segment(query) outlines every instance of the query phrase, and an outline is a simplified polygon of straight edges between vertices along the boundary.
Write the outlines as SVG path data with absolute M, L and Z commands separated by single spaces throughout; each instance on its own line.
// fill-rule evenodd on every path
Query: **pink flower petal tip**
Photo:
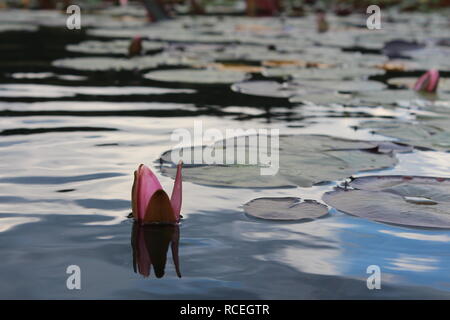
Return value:
M 439 76 L 439 71 L 435 69 L 431 69 L 421 76 L 414 85 L 413 89 L 416 91 L 420 91 L 432 93 L 436 92 L 439 82 L 440 74 Z

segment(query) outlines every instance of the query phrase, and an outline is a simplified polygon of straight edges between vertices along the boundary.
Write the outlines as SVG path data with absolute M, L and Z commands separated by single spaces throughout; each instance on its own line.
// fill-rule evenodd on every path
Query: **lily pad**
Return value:
M 77 44 L 73 44 L 67 45 L 66 49 L 69 51 L 76 52 L 91 54 L 117 54 L 128 55 L 128 48 L 130 44 L 129 40 L 98 41 L 90 40 L 92 41 L 85 41 Z M 142 43 L 143 52 L 154 51 L 160 50 L 164 48 L 164 44 L 160 42 L 154 42 L 143 40 Z
M 312 103 L 316 105 L 330 105 L 334 104 L 343 105 L 352 104 L 354 98 L 353 94 L 328 91 L 326 92 L 322 92 L 300 95 L 294 96 L 289 99 L 290 102 L 295 103 Z
M 0 33 L 3 32 L 14 32 L 18 31 L 23 32 L 33 32 L 38 30 L 38 27 L 36 26 L 24 24 L 0 24 Z
M 339 188 L 334 191 L 325 193 L 323 200 L 331 206 L 343 212 L 360 217 L 380 222 L 414 227 L 437 228 L 450 228 L 450 179 L 446 178 L 399 176 L 370 176 L 357 178 L 349 184 L 356 189 L 345 189 Z
M 163 59 L 159 56 L 145 56 L 141 57 L 134 57 L 130 59 L 124 58 L 96 57 L 92 57 L 70 58 L 57 60 L 53 62 L 53 66 L 63 68 L 85 71 L 101 71 L 114 70 L 119 71 L 124 70 L 129 71 L 137 69 L 141 70 L 146 69 L 154 68 L 163 63 Z
M 274 81 L 248 81 L 234 84 L 231 90 L 250 95 L 290 99 L 288 100 L 293 103 L 312 103 L 318 105 L 330 105 L 334 104 L 345 105 L 356 105 L 360 102 L 354 99 L 354 93 L 361 92 L 368 90 L 372 90 L 376 92 L 380 91 L 385 85 L 375 81 L 358 81 L 354 80 L 328 81 L 313 80 L 309 81 L 304 80 L 303 82 L 295 81 L 281 83 Z
M 245 213 L 250 216 L 266 220 L 285 221 L 310 221 L 321 217 L 327 215 L 328 211 L 328 207 L 313 200 L 307 200 L 303 201 L 299 198 L 293 197 L 286 197 L 278 198 L 266 197 L 264 198 L 258 198 L 250 201 L 243 206 Z
M 152 80 L 164 82 L 184 83 L 191 84 L 230 84 L 235 82 L 244 80 L 246 77 L 246 73 L 241 71 L 206 69 L 173 69 L 169 70 L 157 71 L 150 72 L 144 75 L 145 78 Z
M 384 73 L 384 71 L 379 69 L 370 68 L 354 67 L 348 68 L 341 68 L 319 69 L 301 69 L 291 74 L 294 79 L 315 80 L 344 80 L 361 79 L 366 78 L 370 76 Z
M 449 127 L 450 119 L 432 119 L 434 120 L 423 121 L 416 123 L 397 121 L 367 121 L 362 123 L 358 128 L 371 128 L 373 132 L 384 136 L 398 139 L 398 141 L 421 148 L 429 149 L 433 149 L 441 151 L 450 151 L 450 129 Z
M 148 36 L 151 30 L 147 27 L 136 27 L 134 28 L 98 28 L 90 29 L 86 31 L 87 35 L 96 37 L 111 38 L 127 38 L 131 40 L 133 38 L 137 35 L 143 35 Z M 162 29 L 155 26 L 156 31 L 162 32 Z
M 365 80 L 366 81 L 358 80 L 344 80 L 340 81 L 326 80 L 316 81 L 310 80 L 312 81 L 297 81 L 297 84 L 301 86 L 326 89 L 331 90 L 343 92 L 355 92 L 376 91 L 381 90 L 386 87 L 383 83 L 377 81 Z
M 250 95 L 283 98 L 287 98 L 296 97 L 296 101 L 302 100 L 303 96 L 318 96 L 325 94 L 332 94 L 340 92 L 354 92 L 376 90 L 381 90 L 385 87 L 382 83 L 374 81 L 352 81 L 348 80 L 336 81 L 326 81 L 313 80 L 309 81 L 294 81 L 281 83 L 274 81 L 248 81 L 234 84 L 231 90 Z
M 262 71 L 262 74 L 266 77 L 290 78 L 291 78 L 293 74 L 301 70 L 302 66 L 290 65 L 286 63 L 285 65 L 282 65 L 274 67 L 268 67 L 268 66 L 264 64 L 265 66 Z
M 436 94 L 425 93 L 417 92 L 413 90 L 404 90 L 386 90 L 374 92 L 367 91 L 365 92 L 359 92 L 355 94 L 355 100 L 359 104 L 374 106 L 387 105 L 395 105 L 405 107 L 424 107 L 431 106 L 437 103 L 448 101 L 450 99 L 450 95 L 444 92 L 440 92 Z
M 264 68 L 263 73 L 266 77 L 290 77 L 301 80 L 349 80 L 353 79 L 366 78 L 372 75 L 384 74 L 384 71 L 380 69 L 368 67 L 338 67 L 328 64 L 310 64 L 304 61 L 303 64 L 295 65 L 296 64 L 275 65 L 271 66 L 266 64 L 266 68 Z
M 185 165 L 183 175 L 184 180 L 205 185 L 228 187 L 260 188 L 279 187 L 292 187 L 296 186 L 309 187 L 318 183 L 338 180 L 360 172 L 392 167 L 398 162 L 394 153 L 379 152 L 377 143 L 342 139 L 318 135 L 279 136 L 279 149 L 278 160 L 275 153 L 271 158 L 264 154 L 265 150 L 258 149 L 258 139 L 252 139 L 252 136 L 239 138 L 232 151 L 236 154 L 246 155 L 244 159 L 260 159 L 255 164 L 245 161 L 226 161 L 223 157 L 214 163 L 193 160 L 192 156 L 206 154 L 211 155 L 218 154 L 227 155 L 227 144 L 230 140 L 219 141 L 212 146 L 176 149 L 170 150 L 162 154 L 161 161 L 170 165 L 161 167 L 163 175 L 174 177 L 176 172 L 176 165 L 180 155 Z M 272 175 L 261 175 L 265 168 Z M 279 161 L 279 171 L 275 169 Z M 260 137 L 261 140 L 269 137 Z
M 240 93 L 257 96 L 271 97 L 280 98 L 288 98 L 294 95 L 298 88 L 290 86 L 286 82 L 285 84 L 274 81 L 245 81 L 247 82 L 236 83 L 231 86 L 232 90 Z

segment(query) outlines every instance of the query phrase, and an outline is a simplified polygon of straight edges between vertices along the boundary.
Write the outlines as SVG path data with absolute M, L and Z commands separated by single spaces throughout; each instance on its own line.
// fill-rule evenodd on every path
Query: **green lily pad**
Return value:
M 371 68 L 353 67 L 348 68 L 341 68 L 319 69 L 301 69 L 291 74 L 294 79 L 311 80 L 344 80 L 361 79 L 366 78 L 370 76 L 384 73 L 384 71 L 379 69 Z
M 328 91 L 326 92 L 321 92 L 294 96 L 289 99 L 290 102 L 295 103 L 312 103 L 316 105 L 329 105 L 334 104 L 345 105 L 352 104 L 354 98 L 353 94 Z
M 288 78 L 292 77 L 292 75 L 300 70 L 302 71 L 301 66 L 297 66 L 293 64 L 294 65 L 288 65 L 273 67 L 267 67 L 263 68 L 262 73 L 265 77 L 271 77 Z
M 380 222 L 414 227 L 437 228 L 450 228 L 450 179 L 445 178 L 398 176 L 369 176 L 354 179 L 349 185 L 355 189 L 344 189 L 340 188 L 324 194 L 323 199 L 327 204 L 343 212 L 356 216 Z
M 246 72 L 221 70 L 207 69 L 170 69 L 172 70 L 154 71 L 150 72 L 144 75 L 145 78 L 152 80 L 164 82 L 184 83 L 191 84 L 229 84 L 243 80 L 247 77 Z
M 291 86 L 287 83 L 281 83 L 274 81 L 245 81 L 247 82 L 236 83 L 231 86 L 231 89 L 236 92 L 250 95 L 267 97 L 284 98 L 288 98 L 296 94 L 297 89 L 295 86 Z
M 311 80 L 309 81 L 296 81 L 297 85 L 308 87 L 325 89 L 330 90 L 342 92 L 356 92 L 377 91 L 381 90 L 386 87 L 383 83 L 377 81 L 365 80 L 329 80 Z
M 440 91 L 438 94 L 425 93 L 417 92 L 413 90 L 384 90 L 380 92 L 372 92 L 368 91 L 355 93 L 355 100 L 359 104 L 374 106 L 387 105 L 395 105 L 405 107 L 426 107 L 448 101 L 450 99 L 450 95 Z
M 446 67 L 450 66 L 448 59 L 450 55 L 450 48 L 445 47 L 441 46 L 429 46 L 431 47 L 426 47 L 422 49 L 407 52 L 406 56 L 408 56 L 416 61 L 427 63 L 432 62 L 438 69 L 443 69 Z M 439 68 L 442 66 L 443 68 Z
M 348 80 L 336 81 L 326 81 L 313 80 L 309 81 L 296 81 L 280 83 L 275 81 L 248 81 L 234 84 L 231 90 L 250 95 L 283 98 L 291 98 L 295 97 L 294 101 L 298 101 L 309 100 L 302 98 L 307 96 L 311 97 L 315 96 L 320 98 L 320 95 L 334 95 L 338 96 L 337 93 L 354 92 L 375 90 L 376 91 L 381 90 L 385 87 L 382 83 L 374 81 L 352 81 Z M 344 99 L 347 100 L 348 96 Z
M 128 48 L 130 44 L 129 40 L 98 41 L 90 40 L 92 41 L 86 41 L 76 44 L 71 44 L 66 47 L 67 51 L 76 52 L 91 54 L 117 54 L 128 55 Z M 142 44 L 143 52 L 160 50 L 164 48 L 164 44 L 159 42 L 154 42 L 142 40 Z
M 374 133 L 393 138 L 398 139 L 398 141 L 421 148 L 429 149 L 433 149 L 441 151 L 450 151 L 450 119 L 434 119 L 416 123 L 397 121 L 367 121 L 362 123 L 358 128 L 370 128 Z
M 175 162 L 178 162 L 177 155 L 181 155 L 185 165 L 183 172 L 183 180 L 205 185 L 228 187 L 266 188 L 271 187 L 292 187 L 296 186 L 309 187 L 318 183 L 338 180 L 360 172 L 392 167 L 398 162 L 394 153 L 379 152 L 377 143 L 342 139 L 318 135 L 279 136 L 279 170 L 276 171 L 276 157 L 269 158 L 263 162 L 260 149 L 259 161 L 252 165 L 249 161 L 239 163 L 235 160 L 230 162 L 219 159 L 215 164 L 193 161 L 194 154 L 218 154 L 222 151 L 226 154 L 226 141 L 219 141 L 211 147 L 204 147 L 186 148 L 170 150 L 162 154 L 161 161 L 171 166 L 163 166 L 161 170 L 163 175 L 174 177 L 176 172 Z M 246 156 L 245 160 L 257 156 L 258 148 L 257 139 L 246 139 L 242 138 L 232 151 Z M 272 175 L 262 175 L 261 168 L 273 167 Z
M 269 197 L 264 198 L 258 198 L 250 201 L 243 206 L 245 213 L 250 216 L 253 217 L 266 220 L 283 221 L 310 221 L 327 215 L 328 211 L 328 207 L 313 200 L 307 200 L 303 201 L 299 198 L 293 197 L 273 198 Z
M 137 28 L 98 28 L 90 29 L 86 31 L 87 35 L 96 37 L 111 38 L 127 38 L 131 40 L 133 38 L 137 35 L 143 35 L 148 36 L 150 29 L 147 27 L 139 27 Z M 161 29 L 156 27 L 159 31 L 163 31 Z
M 53 61 L 52 65 L 56 67 L 78 70 L 85 71 L 106 71 L 110 70 L 121 71 L 129 71 L 137 69 L 140 70 L 154 68 L 165 62 L 160 56 L 144 56 L 140 57 L 134 57 L 129 59 L 125 58 L 96 57 L 69 58 Z
M 14 31 L 27 32 L 33 32 L 38 30 L 38 27 L 33 25 L 23 24 L 0 24 L 0 33 L 3 32 L 10 32 Z
M 309 81 L 305 81 L 299 82 L 287 82 L 281 83 L 274 81 L 250 81 L 234 84 L 231 90 L 242 93 L 251 95 L 281 98 L 285 98 L 294 103 L 312 103 L 318 105 L 331 105 L 335 104 L 344 105 L 358 105 L 359 101 L 355 100 L 355 95 L 358 91 L 373 90 L 377 92 L 382 89 L 384 85 L 378 82 L 372 81 L 352 81 L 348 80 L 336 81 L 318 81 L 313 80 Z

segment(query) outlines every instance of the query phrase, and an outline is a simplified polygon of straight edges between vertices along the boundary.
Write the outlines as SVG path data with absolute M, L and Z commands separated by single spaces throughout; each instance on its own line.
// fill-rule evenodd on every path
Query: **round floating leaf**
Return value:
M 421 148 L 432 149 L 436 149 L 442 151 L 446 151 L 450 150 L 450 136 L 449 119 L 435 119 L 416 123 L 396 121 L 367 121 L 360 124 L 359 128 L 368 128 L 372 129 L 374 133 L 397 139 L 401 142 Z
M 316 105 L 327 105 L 334 104 L 345 105 L 350 104 L 354 99 L 353 94 L 346 93 L 332 92 L 321 92 L 317 93 L 314 93 L 295 96 L 292 97 L 288 100 L 293 103 L 312 103 Z
M 128 48 L 130 44 L 129 40 L 98 41 L 92 41 L 86 41 L 76 44 L 71 44 L 66 47 L 68 51 L 85 53 L 90 54 L 119 54 L 128 55 Z M 143 52 L 160 50 L 164 48 L 164 44 L 159 42 L 152 42 L 143 40 L 142 42 Z
M 246 73 L 239 71 L 204 69 L 171 69 L 173 70 L 153 71 L 144 75 L 145 78 L 157 81 L 193 84 L 228 84 L 244 80 L 246 77 Z
M 322 199 L 329 205 L 343 212 L 360 217 L 380 222 L 416 227 L 437 228 L 450 228 L 450 179 L 446 178 L 395 176 L 371 176 L 357 178 L 349 184 L 355 189 L 345 189 L 339 188 L 331 192 L 327 192 Z
M 281 98 L 288 98 L 296 94 L 297 88 L 284 84 L 274 81 L 245 81 L 247 82 L 236 83 L 231 86 L 231 89 L 234 91 L 245 94 L 259 96 Z
M 204 147 L 186 148 L 170 150 L 162 154 L 161 159 L 163 163 L 169 163 L 169 167 L 163 166 L 161 170 L 164 175 L 174 177 L 176 172 L 175 164 L 181 158 L 185 164 L 183 175 L 184 180 L 204 185 L 234 187 L 262 188 L 279 187 L 292 187 L 296 186 L 309 187 L 318 183 L 339 180 L 361 171 L 368 171 L 392 167 L 398 162 L 394 154 L 383 151 L 379 151 L 377 143 L 342 139 L 317 135 L 279 136 L 279 149 L 274 147 L 274 154 L 270 155 L 271 151 L 266 148 L 258 147 L 263 139 L 269 143 L 270 137 L 260 136 L 258 141 L 257 136 L 241 137 L 235 141 L 227 140 L 218 142 L 212 146 Z M 235 159 L 227 162 L 225 157 L 228 151 L 246 160 L 239 162 Z M 203 160 L 202 156 L 211 156 L 215 158 L 215 162 Z M 247 159 L 260 159 L 252 162 Z
M 87 35 L 96 37 L 111 38 L 127 38 L 131 40 L 133 38 L 137 35 L 143 35 L 147 36 L 151 33 L 151 29 L 147 27 L 137 27 L 132 28 L 98 28 L 90 29 L 86 31 Z M 162 31 L 159 27 L 156 31 Z
M 316 219 L 326 215 L 328 212 L 328 207 L 313 200 L 307 200 L 303 201 L 299 198 L 293 197 L 286 197 L 278 198 L 266 197 L 264 198 L 258 198 L 250 201 L 243 206 L 245 213 L 253 217 L 267 220 L 284 221 L 299 221 L 303 220 L 308 221 Z
M 376 91 L 381 90 L 386 87 L 383 83 L 376 81 L 364 80 L 366 81 L 358 80 L 344 80 L 340 81 L 326 80 L 311 80 L 309 81 L 296 81 L 297 85 L 304 87 L 318 88 L 336 91 L 345 92 L 355 92 Z
M 31 25 L 27 24 L 0 24 L 0 33 L 3 32 L 10 32 L 14 31 L 27 32 L 33 32 L 38 30 L 38 27 L 36 26 Z
M 359 92 L 355 94 L 355 100 L 359 104 L 374 106 L 387 105 L 385 104 L 396 105 L 404 107 L 413 107 L 411 106 L 427 107 L 443 102 L 450 100 L 450 95 L 440 91 L 438 94 L 432 94 L 422 93 L 411 90 L 382 90 L 384 91 L 370 92 L 371 91 L 363 92 Z
M 316 35 L 312 38 L 313 41 L 319 44 L 324 45 L 340 47 L 350 47 L 354 46 L 354 41 L 355 41 L 353 36 L 347 33 L 338 33 L 334 32 L 330 33 L 329 32 L 325 33 Z
M 288 59 L 290 56 L 283 55 L 279 53 L 269 50 L 265 47 L 252 45 L 240 45 L 210 44 L 212 43 L 204 44 L 173 44 L 168 47 L 168 52 L 172 55 L 181 58 L 185 58 L 194 59 L 207 62 L 222 61 L 228 61 L 230 62 L 235 61 L 238 63 L 244 61 L 260 61 L 271 58 L 275 59 L 279 59 L 283 58 Z
M 53 66 L 58 67 L 78 70 L 87 71 L 101 71 L 114 70 L 119 71 L 123 70 L 146 69 L 154 68 L 163 63 L 164 61 L 162 57 L 158 56 L 144 56 L 142 57 L 134 57 L 130 59 L 124 58 L 95 57 L 70 58 L 53 61 Z
M 301 69 L 294 72 L 290 75 L 295 79 L 310 80 L 346 80 L 353 79 L 366 78 L 370 76 L 384 73 L 384 71 L 379 69 L 371 68 L 352 67 L 348 68 L 341 68 L 319 69 Z
M 346 80 L 338 81 L 312 80 L 310 81 L 296 81 L 280 83 L 275 81 L 248 81 L 240 83 L 236 83 L 232 86 L 232 90 L 242 93 L 252 95 L 259 96 L 283 98 L 288 98 L 295 97 L 295 101 L 311 101 L 313 96 L 320 97 L 320 95 L 333 95 L 337 96 L 338 91 L 342 93 L 376 90 L 382 90 L 385 86 L 384 84 L 374 81 L 354 81 Z M 306 96 L 310 96 L 310 100 L 306 99 Z M 343 99 L 347 101 L 348 96 Z
M 300 68 L 299 66 L 291 65 L 285 64 L 287 65 L 283 65 L 274 67 L 264 67 L 262 71 L 262 74 L 266 77 L 271 77 L 288 78 L 292 77 L 292 74 L 297 73 Z
M 382 74 L 385 72 L 378 68 L 351 67 L 343 68 L 332 68 L 326 65 L 306 68 L 307 64 L 305 61 L 302 65 L 287 64 L 278 66 L 274 64 L 273 67 L 268 67 L 263 70 L 263 74 L 268 77 L 290 77 L 301 80 L 346 80 L 364 78 L 374 75 Z

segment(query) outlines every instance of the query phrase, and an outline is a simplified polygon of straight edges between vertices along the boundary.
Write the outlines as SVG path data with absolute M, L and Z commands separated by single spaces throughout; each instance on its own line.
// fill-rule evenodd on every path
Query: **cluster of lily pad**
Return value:
M 326 33 L 317 33 L 313 16 L 296 19 L 262 18 L 256 21 L 243 17 L 185 17 L 152 25 L 141 24 L 133 26 L 99 26 L 89 29 L 86 33 L 102 40 L 91 40 L 67 46 L 68 51 L 79 52 L 82 56 L 54 61 L 54 66 L 85 71 L 125 70 L 142 72 L 145 78 L 166 83 L 197 84 L 230 84 L 232 89 L 239 93 L 256 96 L 284 98 L 292 103 L 324 105 L 366 106 L 445 103 L 450 98 L 449 83 L 442 75 L 437 95 L 420 95 L 410 88 L 416 77 L 411 77 L 411 72 L 422 72 L 433 67 L 442 72 L 450 72 L 448 41 L 437 31 L 446 26 L 446 18 L 436 15 L 427 20 L 426 33 L 420 22 L 423 17 L 413 14 L 401 14 L 389 13 L 389 17 L 382 30 L 370 31 L 363 25 L 365 16 L 328 17 L 330 28 Z M 138 35 L 143 39 L 141 54 L 127 59 L 127 44 Z M 373 81 L 377 76 L 384 77 L 388 81 Z M 393 71 L 397 73 L 393 79 L 388 76 Z M 408 17 L 417 23 L 408 23 Z M 253 80 L 255 75 L 260 75 L 257 80 Z
M 447 106 L 450 95 L 447 79 L 441 78 L 437 92 L 419 92 L 413 88 L 419 77 L 411 77 L 407 66 L 412 62 L 425 64 L 421 61 L 384 60 L 383 56 L 367 55 L 369 61 L 364 61 L 364 55 L 356 53 L 343 54 L 334 46 L 312 49 L 323 54 L 314 55 L 315 60 L 308 61 L 308 49 L 271 52 L 266 60 L 258 60 L 259 51 L 248 61 L 259 62 L 262 69 L 260 73 L 269 79 L 246 80 L 233 83 L 230 88 L 237 93 L 255 96 L 287 99 L 292 103 L 324 105 L 404 107 L 421 109 L 426 108 L 435 115 L 418 117 L 414 122 L 402 122 L 397 120 L 364 122 L 357 128 L 369 130 L 400 142 L 380 142 L 354 141 L 314 135 L 280 137 L 280 170 L 274 177 L 259 176 L 259 166 L 241 166 L 237 164 L 217 165 L 192 165 L 185 168 L 184 180 L 196 183 L 215 186 L 255 188 L 296 186 L 305 187 L 331 181 L 337 181 L 356 173 L 392 167 L 396 164 L 395 152 L 410 152 L 415 148 L 431 150 L 449 151 L 448 113 Z M 403 185 L 397 194 L 390 192 L 362 195 L 362 191 L 352 187 L 365 178 L 359 178 L 351 183 L 351 187 L 340 188 L 324 196 L 323 200 L 328 204 L 344 212 L 377 221 L 410 226 L 448 228 L 446 201 L 446 179 L 423 177 L 388 177 L 381 176 L 367 179 L 383 179 Z M 326 206 L 315 201 L 296 198 L 259 198 L 246 203 L 243 208 L 249 216 L 272 220 L 311 220 L 325 216 L 328 212 Z M 179 77 L 175 77 L 177 70 L 150 72 L 144 76 L 154 80 L 184 82 L 195 81 L 197 72 L 206 84 L 212 74 L 211 69 L 192 72 L 193 77 L 189 80 L 189 70 L 179 70 Z M 161 161 L 169 166 L 162 166 L 162 174 L 173 176 L 175 171 L 171 162 L 171 150 L 162 155 Z M 376 77 L 395 70 L 397 76 L 384 81 L 375 81 Z M 325 56 L 335 49 L 341 59 L 327 60 Z M 440 189 L 437 198 L 424 190 Z M 449 67 L 443 63 L 438 67 L 445 72 Z M 222 148 L 226 143 L 218 142 L 213 148 Z M 244 73 L 244 68 L 227 71 L 231 74 L 238 71 Z M 223 78 L 216 81 L 227 83 Z M 223 69 L 225 79 L 228 74 Z M 404 71 L 405 76 L 398 75 Z
M 357 173 L 390 168 L 397 164 L 397 152 L 411 152 L 414 148 L 450 152 L 450 48 L 448 38 L 444 38 L 441 31 L 449 27 L 445 14 L 428 16 L 409 13 L 389 12 L 381 30 L 367 30 L 364 15 L 327 16 L 327 30 L 317 30 L 315 17 L 254 19 L 240 16 L 187 16 L 154 24 L 147 24 L 144 13 L 131 7 L 123 20 L 123 8 L 83 16 L 83 24 L 87 29 L 88 40 L 66 46 L 70 57 L 53 61 L 53 67 L 78 71 L 89 77 L 91 73 L 125 71 L 160 84 L 215 85 L 243 96 L 281 99 L 300 108 L 307 106 L 332 109 L 337 105 L 350 109 L 360 107 L 404 108 L 414 113 L 414 121 L 401 121 L 397 119 L 364 121 L 355 128 L 369 131 L 393 141 L 376 142 L 349 140 L 317 135 L 280 136 L 280 168 L 276 176 L 260 176 L 259 171 L 263 163 L 246 166 L 237 164 L 185 165 L 184 180 L 205 185 L 242 188 L 309 187 L 319 184 L 339 181 Z M 357 178 L 348 185 L 326 194 L 322 200 L 343 212 L 377 221 L 422 227 L 448 227 L 448 180 L 428 177 L 380 177 Z M 249 201 L 243 208 L 249 215 L 266 219 L 285 220 L 314 219 L 326 215 L 328 211 L 323 204 L 297 198 L 266 198 Z M 0 12 L 0 31 L 35 31 L 42 26 L 65 26 L 65 15 L 57 12 L 35 12 L 24 17 L 19 11 Z M 432 67 L 441 74 L 439 84 L 427 92 L 415 90 L 416 79 Z M 171 149 L 161 156 L 163 175 L 175 177 L 177 164 L 171 163 Z M 213 148 L 223 148 L 223 142 L 217 142 Z M 252 146 L 240 146 L 252 151 Z

